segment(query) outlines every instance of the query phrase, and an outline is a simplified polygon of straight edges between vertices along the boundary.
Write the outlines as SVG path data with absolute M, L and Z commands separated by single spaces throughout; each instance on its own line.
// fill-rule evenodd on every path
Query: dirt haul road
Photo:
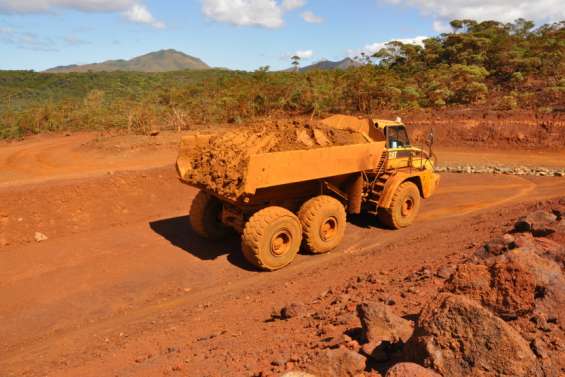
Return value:
M 17 232 L 20 224 L 31 232 L 31 224 L 50 238 L 38 243 L 23 234 L 0 249 L 0 296 L 2 300 L 0 307 L 0 370 L 4 376 L 153 375 L 183 370 L 192 376 L 246 375 L 270 363 L 273 350 L 282 345 L 292 350 L 294 340 L 309 337 L 295 329 L 267 323 L 272 308 L 296 301 L 310 301 L 323 291 L 352 277 L 368 271 L 406 271 L 446 257 L 483 238 L 492 229 L 509 221 L 508 214 L 491 211 L 526 200 L 531 201 L 562 195 L 565 191 L 565 180 L 558 178 L 529 179 L 507 176 L 444 175 L 440 191 L 435 198 L 427 202 L 417 224 L 406 230 L 394 231 L 350 225 L 345 242 L 338 250 L 323 256 L 301 256 L 290 267 L 275 273 L 256 273 L 241 259 L 237 240 L 218 244 L 203 242 L 188 230 L 187 207 L 195 192 L 177 183 L 171 167 L 142 172 L 123 173 L 106 177 L 1 190 L 3 235 Z M 489 222 L 476 219 L 484 211 L 497 215 L 489 216 Z
M 270 321 L 272 310 L 290 303 L 311 302 L 366 273 L 375 273 L 382 277 L 384 294 L 409 314 L 415 314 L 428 291 L 423 290 L 408 300 L 394 286 L 407 274 L 436 266 L 475 248 L 522 213 L 519 204 L 561 196 L 565 193 L 565 179 L 557 178 L 444 174 L 438 193 L 425 204 L 415 226 L 399 231 L 384 230 L 362 220 L 349 225 L 345 241 L 340 248 L 327 255 L 300 255 L 292 265 L 273 274 L 254 271 L 241 257 L 237 238 L 221 243 L 206 242 L 193 235 L 188 226 L 188 208 L 195 191 L 178 183 L 172 166 L 149 170 L 123 172 L 79 179 L 3 186 L 0 190 L 0 376 L 154 376 L 158 375 L 219 376 L 248 376 L 263 372 L 266 376 L 282 360 L 282 368 L 291 367 L 303 352 L 312 348 L 328 330 L 311 328 L 308 322 Z M 34 240 L 37 231 L 48 238 L 40 242 Z M 354 325 L 355 319 L 344 319 Z

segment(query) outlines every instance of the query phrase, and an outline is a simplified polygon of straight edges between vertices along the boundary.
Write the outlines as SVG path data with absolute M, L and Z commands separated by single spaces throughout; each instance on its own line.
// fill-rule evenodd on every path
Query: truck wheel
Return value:
M 256 212 L 248 221 L 245 226 L 242 236 L 242 251 L 244 256 L 250 263 L 259 268 L 271 271 L 281 269 L 293 261 L 300 248 L 302 237 L 302 231 L 300 223 L 296 215 L 284 208 L 275 206 L 271 206 Z
M 222 202 L 218 199 L 210 195 L 203 191 L 200 191 L 193 200 L 190 210 L 190 222 L 193 230 L 199 235 L 205 238 L 216 240 L 225 238 L 230 233 L 230 228 L 223 224 L 220 219 L 222 208 Z
M 301 222 L 303 229 L 303 236 L 305 248 L 310 252 L 316 254 L 326 253 L 339 245 L 344 236 L 346 225 L 346 213 L 343 205 L 333 197 L 322 195 L 313 198 L 304 203 L 300 209 L 298 216 Z
M 403 182 L 397 189 L 393 196 L 390 207 L 385 209 L 383 208 L 379 209 L 379 220 L 385 225 L 393 229 L 398 229 L 409 226 L 415 219 L 419 211 L 420 205 L 420 193 L 418 188 L 413 182 Z

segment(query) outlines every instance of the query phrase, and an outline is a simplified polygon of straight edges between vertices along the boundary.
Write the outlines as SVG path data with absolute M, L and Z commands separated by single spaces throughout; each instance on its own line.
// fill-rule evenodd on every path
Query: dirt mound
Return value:
M 249 157 L 253 154 L 305 149 L 363 143 L 368 141 L 360 133 L 350 130 L 334 129 L 317 122 L 280 122 L 253 124 L 235 129 L 212 137 L 207 145 L 199 148 L 194 152 L 190 163 L 192 168 L 185 180 L 196 185 L 203 185 L 220 195 L 236 199 L 241 193 L 245 180 L 245 171 Z
M 519 264 L 511 260 L 506 259 L 497 262 L 490 267 L 484 265 L 466 264 L 460 265 L 457 270 L 446 283 L 446 290 L 453 293 L 465 295 L 477 301 L 497 315 L 506 320 L 513 319 L 532 312 L 535 306 L 534 298 L 536 286 L 533 275 Z
M 497 317 L 473 300 L 464 296 L 443 293 L 430 302 L 422 311 L 416 327 L 414 340 L 409 344 L 409 349 L 424 366 L 432 367 L 445 377 L 455 376 L 459 377 L 476 375 L 479 370 L 481 375 L 502 376 L 541 376 L 535 357 L 528 344 L 517 331 L 501 319 Z

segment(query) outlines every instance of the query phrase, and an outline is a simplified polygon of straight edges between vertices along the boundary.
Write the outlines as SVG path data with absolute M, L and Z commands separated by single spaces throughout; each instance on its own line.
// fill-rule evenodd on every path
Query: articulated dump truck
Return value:
M 366 214 L 377 217 L 384 226 L 394 229 L 406 227 L 412 223 L 418 214 L 422 200 L 431 197 L 439 183 L 439 175 L 434 173 L 434 161 L 431 151 L 432 137 L 428 138 L 428 149 L 411 146 L 405 126 L 401 122 L 341 116 L 335 116 L 321 122 L 335 129 L 352 130 L 361 134 L 364 139 L 361 143 L 296 150 L 250 154 L 242 167 L 242 186 L 236 197 L 221 195 L 206 185 L 197 183 L 190 179 L 192 169 L 199 169 L 189 162 L 194 154 L 204 152 L 211 135 L 192 135 L 183 137 L 177 162 L 177 170 L 181 181 L 200 190 L 192 202 L 190 220 L 193 230 L 201 236 L 212 239 L 220 239 L 235 231 L 241 234 L 242 251 L 246 259 L 258 268 L 271 271 L 280 269 L 292 262 L 300 249 L 314 254 L 325 253 L 337 247 L 345 235 L 347 214 Z

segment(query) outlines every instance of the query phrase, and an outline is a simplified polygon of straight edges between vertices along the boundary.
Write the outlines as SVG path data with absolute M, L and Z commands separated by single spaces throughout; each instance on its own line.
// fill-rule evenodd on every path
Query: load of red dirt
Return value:
M 240 127 L 211 137 L 208 144 L 197 148 L 192 154 L 190 163 L 191 167 L 185 180 L 197 186 L 203 186 L 221 196 L 232 198 L 238 198 L 243 188 L 245 179 L 245 170 L 250 156 L 255 154 L 296 150 L 364 143 L 368 140 L 360 133 L 350 130 L 331 128 L 317 121 L 305 122 L 292 122 L 276 121 L 271 123 L 252 124 Z M 296 163 L 304 163 L 303 160 Z

